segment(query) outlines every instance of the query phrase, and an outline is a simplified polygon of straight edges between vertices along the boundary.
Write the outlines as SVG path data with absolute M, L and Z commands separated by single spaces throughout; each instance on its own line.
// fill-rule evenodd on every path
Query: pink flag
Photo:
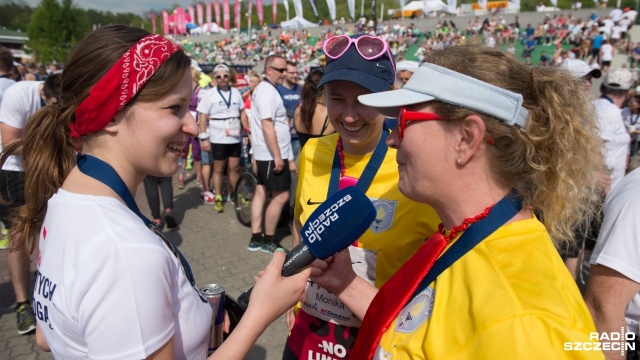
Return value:
M 216 0 L 214 0 L 213 3 L 214 10 L 215 16 L 216 24 L 220 25 L 220 11 L 219 2 Z
M 230 28 L 230 13 L 229 0 L 222 0 L 223 12 L 223 26 L 225 30 L 229 30 Z
M 180 5 L 176 9 L 175 17 L 174 21 L 176 25 L 176 31 L 180 34 L 185 34 L 186 32 L 186 14 L 184 10 Z
M 150 13 L 150 17 L 152 28 L 152 33 L 156 34 L 156 20 L 155 13 Z
M 258 17 L 259 26 L 262 27 L 263 25 L 263 5 L 262 0 L 256 0 L 256 6 Z
M 188 13 L 190 17 L 190 21 L 188 22 L 195 22 L 195 11 L 193 6 L 189 6 L 188 9 Z
M 277 22 L 277 4 L 278 4 L 277 0 L 272 0 L 272 7 L 273 23 L 276 24 Z
M 202 26 L 203 22 L 203 8 L 201 3 L 197 3 L 196 5 L 197 23 L 200 26 Z
M 211 23 L 212 19 L 211 3 L 205 3 L 206 12 L 205 17 L 206 22 L 207 24 Z
M 234 7 L 235 22 L 235 26 L 238 30 L 240 29 L 241 21 L 241 5 L 239 0 L 235 0 Z
M 169 18 L 168 13 L 166 10 L 162 10 L 161 15 L 162 13 L 163 29 L 163 35 L 167 35 L 170 33 Z

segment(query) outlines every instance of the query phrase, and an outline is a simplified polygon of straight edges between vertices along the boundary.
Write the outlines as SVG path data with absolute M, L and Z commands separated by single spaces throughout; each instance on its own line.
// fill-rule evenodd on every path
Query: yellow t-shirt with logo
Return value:
M 398 188 L 399 177 L 395 149 L 388 149 L 383 161 L 366 193 L 371 200 L 377 212 L 376 219 L 358 240 L 356 246 L 349 246 L 354 272 L 379 288 L 399 269 L 437 228 L 440 221 L 434 210 L 429 206 L 412 201 L 401 194 Z M 300 308 L 283 353 L 284 360 L 319 358 L 328 359 L 348 357 L 362 322 L 334 295 L 309 280 L 305 298 L 300 304 Z M 294 215 L 304 224 L 310 215 L 327 196 L 338 134 L 317 138 L 312 138 L 303 147 L 299 160 L 299 176 Z M 373 154 L 358 156 L 345 153 L 345 176 L 359 178 Z
M 377 214 L 376 220 L 358 241 L 358 247 L 370 250 L 375 253 L 375 278 L 375 284 L 378 288 L 396 272 L 437 228 L 440 221 L 436 213 L 430 206 L 412 201 L 401 194 L 398 188 L 399 173 L 398 175 L 395 149 L 389 148 L 382 164 L 365 194 L 373 201 Z M 327 136 L 310 139 L 302 150 L 299 163 L 299 176 L 296 194 L 295 215 L 303 225 L 319 204 L 326 199 L 338 137 L 337 133 Z M 360 155 L 351 155 L 344 152 L 345 175 L 357 178 L 362 174 L 372 154 Z
M 545 228 L 535 217 L 504 225 L 447 269 L 427 288 L 406 305 L 382 337 L 374 359 L 475 359 L 604 359 L 601 351 L 564 351 L 566 342 L 590 342 L 588 333 L 596 331 L 592 318 L 575 283 L 558 254 Z

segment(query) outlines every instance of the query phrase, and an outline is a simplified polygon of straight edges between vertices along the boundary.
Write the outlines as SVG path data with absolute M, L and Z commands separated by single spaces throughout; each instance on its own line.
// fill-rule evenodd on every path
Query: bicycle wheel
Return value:
M 236 184 L 235 191 L 235 210 L 238 221 L 243 225 L 247 227 L 251 225 L 251 202 L 256 191 L 257 181 L 256 176 L 249 172 L 246 172 L 240 176 Z

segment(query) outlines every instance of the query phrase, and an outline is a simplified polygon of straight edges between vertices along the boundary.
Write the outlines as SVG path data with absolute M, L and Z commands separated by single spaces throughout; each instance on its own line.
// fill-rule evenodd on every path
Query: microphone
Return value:
M 300 232 L 302 241 L 287 254 L 281 274 L 283 276 L 290 276 L 300 272 L 310 265 L 316 259 L 323 260 L 348 247 L 363 234 L 375 219 L 376 215 L 375 207 L 364 193 L 355 187 L 351 186 L 338 191 L 317 207 L 307 220 Z M 246 309 L 248 305 L 252 287 L 238 297 L 238 303 Z

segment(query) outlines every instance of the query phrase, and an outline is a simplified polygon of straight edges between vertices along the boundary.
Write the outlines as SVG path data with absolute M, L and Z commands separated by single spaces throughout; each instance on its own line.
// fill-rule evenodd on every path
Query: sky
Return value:
M 73 0 L 73 3 L 80 8 L 89 9 L 93 9 L 101 11 L 110 11 L 114 13 L 125 12 L 130 12 L 140 15 L 144 12 L 151 10 L 158 10 L 171 8 L 176 3 L 180 4 L 185 8 L 193 3 L 193 1 L 185 0 L 119 0 Z M 30 6 L 35 7 L 40 3 L 40 0 L 25 0 Z

